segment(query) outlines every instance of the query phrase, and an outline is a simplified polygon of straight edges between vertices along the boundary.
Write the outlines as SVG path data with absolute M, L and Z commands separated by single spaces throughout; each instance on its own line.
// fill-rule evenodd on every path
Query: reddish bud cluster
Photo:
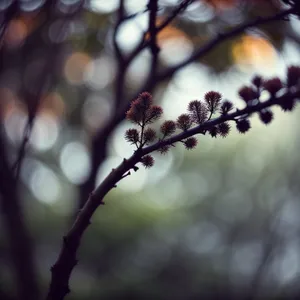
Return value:
M 238 121 L 237 120 L 236 126 L 237 130 L 241 133 L 245 133 L 251 128 L 250 121 L 247 119 L 243 119 Z
M 300 76 L 300 67 L 298 66 L 289 66 L 287 70 L 287 87 L 291 87 L 295 86 L 299 84 Z
M 230 112 L 233 108 L 234 107 L 232 103 L 231 102 L 226 100 L 226 101 L 223 102 L 220 108 L 220 113 L 223 115 L 228 114 L 228 112 Z
M 257 75 L 258 76 L 256 76 L 252 79 L 252 83 L 256 88 L 260 88 L 263 82 L 263 81 L 262 77 Z
M 161 146 L 158 150 L 159 153 L 160 151 L 160 154 L 164 154 L 163 155 L 167 153 L 169 151 L 170 147 L 170 145 L 163 145 L 165 146 Z
M 251 101 L 256 99 L 258 95 L 257 96 L 257 92 L 252 89 L 254 88 L 247 86 L 245 86 L 241 88 L 238 93 L 239 93 L 239 96 L 247 103 Z
M 181 114 L 177 119 L 176 126 L 180 129 L 184 131 L 187 131 L 192 125 L 192 121 L 189 115 L 187 114 Z
M 144 92 L 139 95 L 138 98 L 133 101 L 132 102 L 130 108 L 126 113 L 126 115 L 127 119 L 137 124 L 148 124 L 153 122 L 159 119 L 161 116 L 163 112 L 162 108 L 159 106 L 153 106 L 152 103 L 152 97 L 150 93 Z
M 222 97 L 220 93 L 213 91 L 209 91 L 211 92 L 206 93 L 204 98 L 207 104 L 207 106 L 210 112 L 214 113 L 219 107 L 221 100 Z
M 145 144 L 148 144 L 154 141 L 156 137 L 156 133 L 154 129 L 150 128 L 148 128 L 144 131 L 143 136 L 143 137 Z
M 264 110 L 266 111 L 261 111 L 259 114 L 260 119 L 264 124 L 268 124 L 272 121 L 273 117 L 273 113 L 269 110 Z
M 139 140 L 139 133 L 137 129 L 131 128 L 132 129 L 128 129 L 125 133 L 125 137 L 126 141 L 130 142 L 132 144 L 137 144 Z
M 175 122 L 171 120 L 168 120 L 164 122 L 163 123 L 160 128 L 160 130 L 164 137 L 166 137 L 172 135 L 176 130 L 176 124 Z
M 195 101 L 191 101 L 188 106 L 188 110 L 190 114 L 191 121 L 197 124 L 201 124 L 206 121 L 208 112 L 206 107 L 205 104 L 198 100 L 193 100 Z
M 146 155 L 142 157 L 141 162 L 144 166 L 145 168 L 149 168 L 153 166 L 154 164 L 154 158 L 150 155 Z
M 218 131 L 218 127 L 217 126 L 213 126 L 213 127 L 209 129 L 209 133 L 211 136 L 212 137 L 217 137 Z
M 182 141 L 185 146 L 186 149 L 190 150 L 195 148 L 196 147 L 198 142 L 196 138 L 195 137 L 192 137 L 188 138 L 186 140 Z
M 234 113 L 230 113 L 234 108 L 233 102 L 227 101 L 221 102 L 222 95 L 216 91 L 211 91 L 205 94 L 203 102 L 196 100 L 191 101 L 188 105 L 187 112 L 180 115 L 175 122 L 171 120 L 164 121 L 160 127 L 160 132 L 162 136 L 153 149 L 155 149 L 162 154 L 166 154 L 175 142 L 180 140 L 188 150 L 195 148 L 198 142 L 196 138 L 190 135 L 195 132 L 203 134 L 209 133 L 211 137 L 215 137 L 220 136 L 224 138 L 228 136 L 231 128 L 229 121 L 235 121 L 238 133 L 246 133 L 251 127 L 249 118 L 254 112 L 258 113 L 260 120 L 265 124 L 271 123 L 273 119 L 273 114 L 269 107 L 273 105 L 278 105 L 285 111 L 290 111 L 294 109 L 296 102 L 299 97 L 299 91 L 295 88 L 300 82 L 300 67 L 294 66 L 290 66 L 287 70 L 287 79 L 284 83 L 277 77 L 266 80 L 259 76 L 255 76 L 252 80 L 250 86 L 243 86 L 238 92 L 239 96 L 246 102 L 247 107 L 241 110 L 237 109 Z M 126 115 L 128 119 L 140 126 L 141 130 L 132 129 L 128 129 L 125 134 L 125 139 L 139 149 L 155 140 L 157 136 L 155 129 L 147 127 L 147 125 L 159 119 L 163 112 L 161 107 L 152 105 L 152 98 L 150 94 L 145 92 L 139 95 L 137 99 L 132 102 L 131 106 Z M 150 155 L 146 155 L 141 160 L 142 164 L 147 168 L 151 167 L 154 163 L 154 158 Z M 262 91 L 268 91 L 271 96 L 267 101 L 263 102 L 260 99 Z M 164 139 L 175 133 L 177 128 L 185 132 L 168 140 Z M 211 121 L 212 115 L 218 111 L 222 115 Z M 287 91 L 280 97 L 276 94 L 284 88 Z M 194 128 L 197 130 L 189 131 L 193 124 L 204 125 Z
M 283 111 L 292 111 L 295 107 L 295 103 L 296 105 L 295 99 L 287 95 L 283 97 L 282 98 L 280 102 L 279 101 L 279 106 L 281 107 Z
M 230 126 L 227 122 L 223 122 L 225 123 L 222 123 L 217 126 L 217 130 L 218 134 L 224 138 L 227 137 L 230 131 Z
M 263 84 L 264 89 L 268 91 L 271 95 L 271 96 L 275 96 L 277 92 L 281 90 L 283 87 L 283 85 L 281 81 L 278 77 L 276 77 L 269 80 L 264 81 Z

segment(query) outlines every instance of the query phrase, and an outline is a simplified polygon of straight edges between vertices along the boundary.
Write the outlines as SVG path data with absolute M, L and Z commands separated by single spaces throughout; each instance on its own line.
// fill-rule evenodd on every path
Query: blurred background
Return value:
M 50 267 L 56 261 L 61 245 L 61 238 L 71 225 L 75 215 L 93 188 L 117 165 L 135 149 L 124 140 L 124 131 L 132 125 L 124 119 L 123 109 L 144 88 L 153 93 L 154 101 L 164 107 L 164 119 L 174 119 L 186 110 L 187 103 L 195 99 L 201 100 L 207 91 L 216 90 L 238 107 L 244 107 L 236 92 L 256 74 L 269 78 L 276 76 L 284 79 L 287 66 L 299 63 L 300 22 L 295 16 L 288 21 L 279 21 L 248 29 L 244 33 L 225 40 L 197 60 L 176 70 L 172 76 L 160 80 L 151 75 L 151 53 L 147 47 L 125 64 L 121 57 L 130 57 L 148 28 L 147 0 L 124 0 L 128 17 L 117 29 L 119 1 L 92 0 L 83 2 L 78 0 L 1 0 L 0 5 L 0 102 L 1 142 L 6 156 L 1 158 L 13 167 L 12 186 L 16 195 L 10 199 L 4 191 L 0 197 L 2 208 L 0 234 L 0 299 L 17 299 L 16 252 L 11 253 L 11 246 L 17 238 L 21 257 L 29 249 L 41 295 L 46 294 L 50 278 Z M 106 205 L 98 209 L 84 237 L 78 254 L 79 262 L 71 277 L 71 293 L 66 299 L 221 299 L 294 299 L 299 296 L 300 259 L 299 144 L 299 108 L 289 114 L 274 108 L 275 120 L 266 127 L 256 116 L 251 119 L 251 131 L 245 135 L 238 134 L 234 127 L 226 139 L 200 136 L 198 149 L 186 151 L 179 145 L 164 156 L 154 154 L 156 165 L 149 170 L 140 169 L 122 181 L 106 198 Z M 218 34 L 258 17 L 274 15 L 286 7 L 278 0 L 245 1 L 241 0 L 196 0 L 157 35 L 160 48 L 158 70 L 164 71 L 177 66 Z M 164 21 L 181 2 L 174 0 L 159 0 L 158 24 Z M 7 203 L 18 202 L 20 215 L 14 223 L 9 222 L 14 214 Z M 2 162 L 1 182 L 3 191 L 9 183 L 6 170 Z M 27 234 L 26 245 L 14 233 Z M 10 224 L 15 224 L 15 230 L 10 230 Z

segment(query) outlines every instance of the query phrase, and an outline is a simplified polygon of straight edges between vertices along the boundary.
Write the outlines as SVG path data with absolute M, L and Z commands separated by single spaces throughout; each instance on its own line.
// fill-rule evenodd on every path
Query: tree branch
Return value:
M 283 19 L 295 11 L 292 9 L 288 9 L 274 15 L 267 17 L 261 17 L 253 21 L 241 25 L 231 30 L 224 34 L 221 34 L 214 38 L 195 52 L 190 58 L 178 65 L 169 69 L 158 75 L 156 77 L 150 76 L 144 85 L 132 98 L 136 98 L 138 94 L 144 91 L 152 92 L 155 86 L 159 83 L 171 77 L 176 72 L 195 60 L 205 55 L 216 47 L 222 42 L 239 34 L 252 27 Z M 116 126 L 124 119 L 125 113 L 128 109 L 129 105 L 129 101 L 124 101 L 115 115 L 109 121 L 105 126 L 95 137 L 92 142 L 92 169 L 89 177 L 85 183 L 80 186 L 80 208 L 82 207 L 86 200 L 90 191 L 94 188 L 98 167 L 104 160 L 106 156 L 106 146 L 108 138 Z M 123 67 L 120 74 L 117 79 L 118 83 L 116 88 L 120 91 L 118 86 L 125 75 L 125 70 L 131 62 L 140 52 L 145 47 L 150 45 L 151 39 L 144 44 L 144 36 L 140 44 L 124 61 Z M 174 18 L 191 4 L 194 1 L 183 1 L 173 12 L 157 29 L 157 33 L 170 23 Z M 124 99 L 124 94 L 118 92 L 117 99 Z
M 3 217 L 3 225 L 7 238 L 10 251 L 11 259 L 14 269 L 16 280 L 17 297 L 21 300 L 32 299 L 39 299 L 39 292 L 34 257 L 34 250 L 32 245 L 32 241 L 27 228 L 24 216 L 22 212 L 21 202 L 17 194 L 16 183 L 9 164 L 6 151 L 5 150 L 2 132 L 0 132 L 0 176 L 1 180 L 0 191 L 0 206 Z
M 145 148 L 138 148 L 129 159 L 124 159 L 122 163 L 116 168 L 112 170 L 108 176 L 104 180 L 90 195 L 87 201 L 82 209 L 79 213 L 71 229 L 64 237 L 61 251 L 59 255 L 58 259 L 51 269 L 52 273 L 52 277 L 47 300 L 62 300 L 70 292 L 69 285 L 69 279 L 73 269 L 77 263 L 76 255 L 83 234 L 89 225 L 91 217 L 99 206 L 104 203 L 104 198 L 111 189 L 113 189 L 122 178 L 126 177 L 131 169 L 136 170 L 136 164 L 140 162 L 144 156 L 165 146 L 174 144 L 194 135 L 201 134 L 217 125 L 231 120 L 235 121 L 239 117 L 248 116 L 274 105 L 279 105 L 285 98 L 294 99 L 300 97 L 300 90 L 294 92 L 288 92 L 277 98 L 273 96 L 267 101 L 251 106 L 247 105 L 244 109 L 233 112 L 205 122 L 188 130 L 182 132 L 167 139 L 161 140 Z

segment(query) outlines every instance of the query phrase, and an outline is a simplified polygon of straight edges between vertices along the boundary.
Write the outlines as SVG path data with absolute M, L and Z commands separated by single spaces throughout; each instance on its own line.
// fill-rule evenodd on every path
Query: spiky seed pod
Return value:
M 190 116 L 192 121 L 198 124 L 202 124 L 207 119 L 207 115 L 208 113 L 207 108 L 205 105 L 205 104 L 198 100 L 193 100 L 195 101 L 191 101 L 188 106 L 188 111 L 190 112 Z
M 247 119 L 244 119 L 237 121 L 236 126 L 237 130 L 241 133 L 245 133 L 246 132 L 251 128 L 250 121 Z
M 134 100 L 131 103 L 130 109 L 126 112 L 126 115 L 127 119 L 128 119 L 134 123 L 138 123 L 142 121 L 145 117 L 152 104 L 152 98 L 151 94 L 147 92 L 143 92 Z
M 144 93 L 139 94 L 138 98 L 136 99 L 137 101 L 136 105 L 142 106 L 140 107 L 146 110 L 150 108 L 152 104 L 152 96 L 151 94 L 147 92 L 142 92 Z
M 282 109 L 284 111 L 291 111 L 295 108 L 296 104 L 296 103 L 295 99 L 290 96 L 286 95 L 280 100 L 279 105 Z
M 230 126 L 227 122 L 223 122 L 225 123 L 222 123 L 217 126 L 217 130 L 220 136 L 221 135 L 223 138 L 227 137 L 230 131 Z
M 134 144 L 138 143 L 139 139 L 139 133 L 137 129 L 132 128 L 127 130 L 126 129 L 125 136 L 126 141 L 131 142 L 129 143 Z
M 190 137 L 183 141 L 183 145 L 184 144 L 186 149 L 189 150 L 194 149 L 196 147 L 198 142 L 196 138 L 194 137 Z
M 260 88 L 263 82 L 263 80 L 261 76 L 257 75 L 252 79 L 252 84 L 258 88 Z
M 287 70 L 287 87 L 291 87 L 297 85 L 299 83 L 300 77 L 300 67 L 298 66 L 289 66 Z
M 143 139 L 146 144 L 150 143 L 154 141 L 156 137 L 156 133 L 154 129 L 150 128 L 148 128 L 144 131 L 143 135 Z
M 259 117 L 261 121 L 265 124 L 269 124 L 273 119 L 273 115 L 272 111 L 268 110 L 264 110 L 266 111 L 262 111 L 259 113 Z
M 264 81 L 263 84 L 264 89 L 268 91 L 272 96 L 275 96 L 277 92 L 283 88 L 283 85 L 281 81 L 278 77 L 276 77 L 269 80 Z
M 146 119 L 145 123 L 148 124 L 152 123 L 156 121 L 161 118 L 161 117 L 163 113 L 163 109 L 159 106 L 154 105 L 156 106 L 151 106 L 147 111 L 146 115 Z
M 175 122 L 171 120 L 168 120 L 166 121 L 161 125 L 160 130 L 161 132 L 164 136 L 165 137 L 172 135 L 176 130 L 176 124 Z
M 131 122 L 136 123 L 138 124 L 143 118 L 143 114 L 141 114 L 138 110 L 137 111 L 133 105 L 126 113 L 126 118 L 131 121 Z
M 216 139 L 218 132 L 218 128 L 219 127 L 215 126 L 213 127 L 210 129 L 209 130 L 209 134 L 212 136 L 210 137 L 215 137 Z
M 238 92 L 239 96 L 247 103 L 251 101 L 256 99 L 258 95 L 257 96 L 257 92 L 255 92 L 252 88 L 248 86 L 245 86 L 241 88 Z
M 227 113 L 233 109 L 233 105 L 229 100 L 228 102 L 227 100 L 223 102 L 220 108 L 220 113 L 223 115 L 227 114 Z
M 207 104 L 209 111 L 214 113 L 218 108 L 219 108 L 222 96 L 220 93 L 213 91 L 209 91 L 211 92 L 206 93 L 204 97 L 205 100 Z
M 150 155 L 146 155 L 142 157 L 141 162 L 145 168 L 151 168 L 154 164 L 154 158 Z
M 192 125 L 192 121 L 189 115 L 187 114 L 181 114 L 177 119 L 176 126 L 180 129 L 184 131 L 188 130 Z
M 169 151 L 170 147 L 170 145 L 166 145 L 162 146 L 157 150 L 160 154 L 164 155 Z

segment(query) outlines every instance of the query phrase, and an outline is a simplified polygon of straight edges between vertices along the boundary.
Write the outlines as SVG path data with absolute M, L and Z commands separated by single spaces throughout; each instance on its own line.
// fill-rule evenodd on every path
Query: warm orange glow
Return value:
M 24 110 L 24 105 L 22 105 L 22 104 L 15 93 L 11 90 L 7 88 L 0 88 L 0 100 L 1 98 L 0 107 L 0 118 L 4 118 L 8 116 L 13 112 L 16 110 Z
M 276 53 L 271 43 L 261 37 L 255 36 L 246 35 L 241 38 L 238 42 L 233 45 L 232 52 L 233 58 L 236 64 L 240 65 L 241 67 L 250 65 L 254 67 L 268 66 L 272 66 L 275 62 L 276 58 Z
M 157 37 L 157 41 L 160 46 L 162 46 L 163 43 L 169 40 L 178 39 L 185 40 L 189 40 L 189 38 L 184 32 L 172 25 L 168 25 L 162 30 L 158 33 Z M 158 26 L 161 24 L 162 20 L 159 19 L 157 23 L 157 27 Z M 149 32 L 146 37 L 146 39 L 149 39 L 150 37 Z
M 54 115 L 53 116 L 59 117 L 64 114 L 65 106 L 65 105 L 61 96 L 61 95 L 56 92 L 52 92 L 48 94 L 43 98 L 41 99 L 40 112 L 41 113 Z
M 23 43 L 27 36 L 29 32 L 27 25 L 20 19 L 13 19 L 9 24 L 6 30 L 4 38 L 4 42 L 6 46 L 11 47 L 17 47 L 21 45 Z
M 218 10 L 222 10 L 231 8 L 237 4 L 237 0 L 204 0 L 204 2 L 205 2 L 211 6 L 215 9 Z
M 89 63 L 90 63 L 91 59 L 87 54 L 80 52 L 75 52 L 68 57 L 65 63 L 64 72 L 64 74 L 67 80 L 72 84 L 81 84 L 83 80 L 83 77 L 85 69 Z

